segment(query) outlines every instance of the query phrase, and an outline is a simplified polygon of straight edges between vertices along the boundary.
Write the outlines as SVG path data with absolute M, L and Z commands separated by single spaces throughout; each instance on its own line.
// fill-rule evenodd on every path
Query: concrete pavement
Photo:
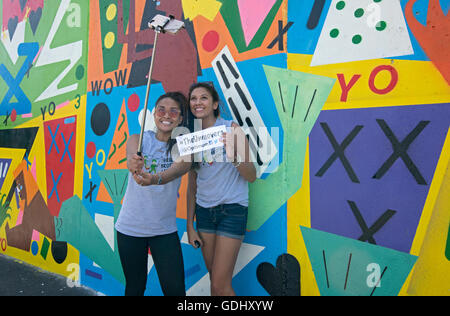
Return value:
M 0 254 L 0 296 L 98 296 L 97 292 L 91 289 L 84 287 L 75 287 L 71 288 L 67 285 L 66 278 L 43 270 L 13 258 Z

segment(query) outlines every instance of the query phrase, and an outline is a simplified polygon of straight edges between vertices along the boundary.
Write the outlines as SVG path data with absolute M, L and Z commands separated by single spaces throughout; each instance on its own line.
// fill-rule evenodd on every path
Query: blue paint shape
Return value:
M 35 241 L 33 241 L 31 245 L 31 251 L 34 256 L 36 256 L 38 254 L 39 250 L 39 246 L 37 242 Z
M 295 21 L 289 31 L 287 39 L 287 48 L 289 53 L 313 55 L 331 4 L 331 0 L 326 0 L 319 19 L 316 22 L 316 26 L 312 29 L 308 28 L 308 22 L 314 6 L 314 1 L 288 1 L 288 21 Z
M 282 163 L 283 143 L 284 132 L 279 118 L 277 109 L 274 102 L 269 85 L 267 81 L 260 78 L 267 78 L 263 66 L 266 65 L 286 69 L 287 67 L 287 55 L 283 53 L 239 62 L 236 63 L 247 87 L 270 134 L 271 128 L 275 127 L 279 128 L 279 139 L 274 139 L 274 143 L 280 153 L 279 157 L 274 158 L 264 174 L 260 178 L 265 179 L 278 165 Z M 203 74 L 197 81 L 208 81 L 213 82 L 219 94 L 221 102 L 221 116 L 228 120 L 232 119 L 231 111 L 228 107 L 218 81 L 212 68 L 203 69 Z
M 11 163 L 12 160 L 10 159 L 6 159 L 0 158 L 0 190 L 8 173 Z
M 60 125 L 58 124 L 56 128 L 54 133 L 53 133 L 51 128 L 48 124 L 47 126 L 49 130 L 50 135 L 52 139 L 50 147 L 48 152 L 47 155 L 50 155 L 51 152 L 53 147 L 54 146 L 57 153 L 59 154 L 59 149 L 56 142 L 56 138 Z
M 31 66 L 33 61 L 39 50 L 39 43 L 21 43 L 18 47 L 18 56 L 27 56 L 22 66 L 18 72 L 15 78 L 13 77 L 4 64 L 0 64 L 0 75 L 9 87 L 8 91 L 0 104 L 0 115 L 4 115 L 11 114 L 12 110 L 14 109 L 18 115 L 29 113 L 31 112 L 31 102 L 20 87 L 20 84 Z M 14 95 L 18 102 L 10 102 Z
M 198 272 L 202 271 L 201 270 L 201 268 L 199 264 L 197 264 L 193 266 L 192 267 L 187 269 L 186 271 L 185 269 L 185 278 L 189 278 L 190 277 Z
M 70 117 L 68 118 L 67 118 L 64 120 L 64 124 L 70 124 L 75 123 L 76 120 L 75 117 Z
M 65 148 L 62 156 L 60 162 L 62 162 L 63 161 L 65 156 L 66 156 L 66 152 L 69 158 L 71 163 L 73 163 L 73 160 L 70 153 L 69 146 L 71 141 L 74 134 L 74 132 L 72 132 L 67 142 L 66 141 L 63 133 L 61 133 L 61 135 Z
M 60 200 L 59 195 L 57 190 L 57 186 L 61 178 L 63 173 L 61 172 L 59 175 L 57 180 L 56 181 L 54 175 L 53 170 L 51 170 L 51 174 L 53 182 L 53 187 L 48 197 L 49 200 L 53 195 L 53 193 L 55 193 L 58 203 L 60 203 Z

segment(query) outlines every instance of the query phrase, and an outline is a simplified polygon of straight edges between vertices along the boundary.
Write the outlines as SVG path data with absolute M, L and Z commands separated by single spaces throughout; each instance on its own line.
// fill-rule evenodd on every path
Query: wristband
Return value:
M 162 183 L 162 178 L 160 173 L 156 174 L 158 175 L 158 180 L 157 185 L 161 185 Z

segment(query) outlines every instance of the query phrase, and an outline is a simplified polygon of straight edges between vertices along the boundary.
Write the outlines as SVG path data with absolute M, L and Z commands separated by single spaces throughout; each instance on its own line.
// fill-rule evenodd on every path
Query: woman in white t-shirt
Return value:
M 224 125 L 227 129 L 227 133 L 222 137 L 225 147 L 203 152 L 195 156 L 195 166 L 189 173 L 189 178 L 187 194 L 187 231 L 190 244 L 195 246 L 200 244 L 206 266 L 210 273 L 211 283 L 211 296 L 230 296 L 235 295 L 232 285 L 233 271 L 241 245 L 245 235 L 248 215 L 248 183 L 256 180 L 256 170 L 254 165 L 250 160 L 250 154 L 248 140 L 240 127 L 235 123 L 221 118 L 219 114 L 219 95 L 212 84 L 200 82 L 191 86 L 189 95 L 190 109 L 202 129 Z M 197 230 L 194 229 L 194 217 L 196 218 Z
M 130 172 L 127 189 L 116 225 L 118 249 L 126 281 L 125 296 L 142 296 L 146 290 L 149 247 L 164 295 L 171 296 L 185 296 L 184 265 L 179 237 L 177 232 L 176 215 L 177 197 L 182 175 L 188 172 L 191 166 L 190 157 L 182 157 L 173 161 L 172 153 L 175 142 L 172 138 L 172 131 L 182 123 L 187 101 L 183 94 L 176 92 L 170 92 L 161 96 L 156 103 L 154 118 L 157 131 L 146 131 L 143 136 L 143 146 L 141 156 L 137 155 L 139 135 L 132 135 L 127 143 L 127 166 Z

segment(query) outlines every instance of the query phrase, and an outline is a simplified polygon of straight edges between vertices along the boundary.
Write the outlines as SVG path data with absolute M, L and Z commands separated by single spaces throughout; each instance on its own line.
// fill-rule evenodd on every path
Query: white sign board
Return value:
M 179 151 L 179 154 L 182 156 L 188 155 L 200 152 L 214 148 L 223 147 L 224 145 L 221 141 L 222 134 L 227 132 L 226 125 L 221 125 L 223 126 L 213 127 L 203 130 L 189 134 L 183 135 L 176 138 Z

